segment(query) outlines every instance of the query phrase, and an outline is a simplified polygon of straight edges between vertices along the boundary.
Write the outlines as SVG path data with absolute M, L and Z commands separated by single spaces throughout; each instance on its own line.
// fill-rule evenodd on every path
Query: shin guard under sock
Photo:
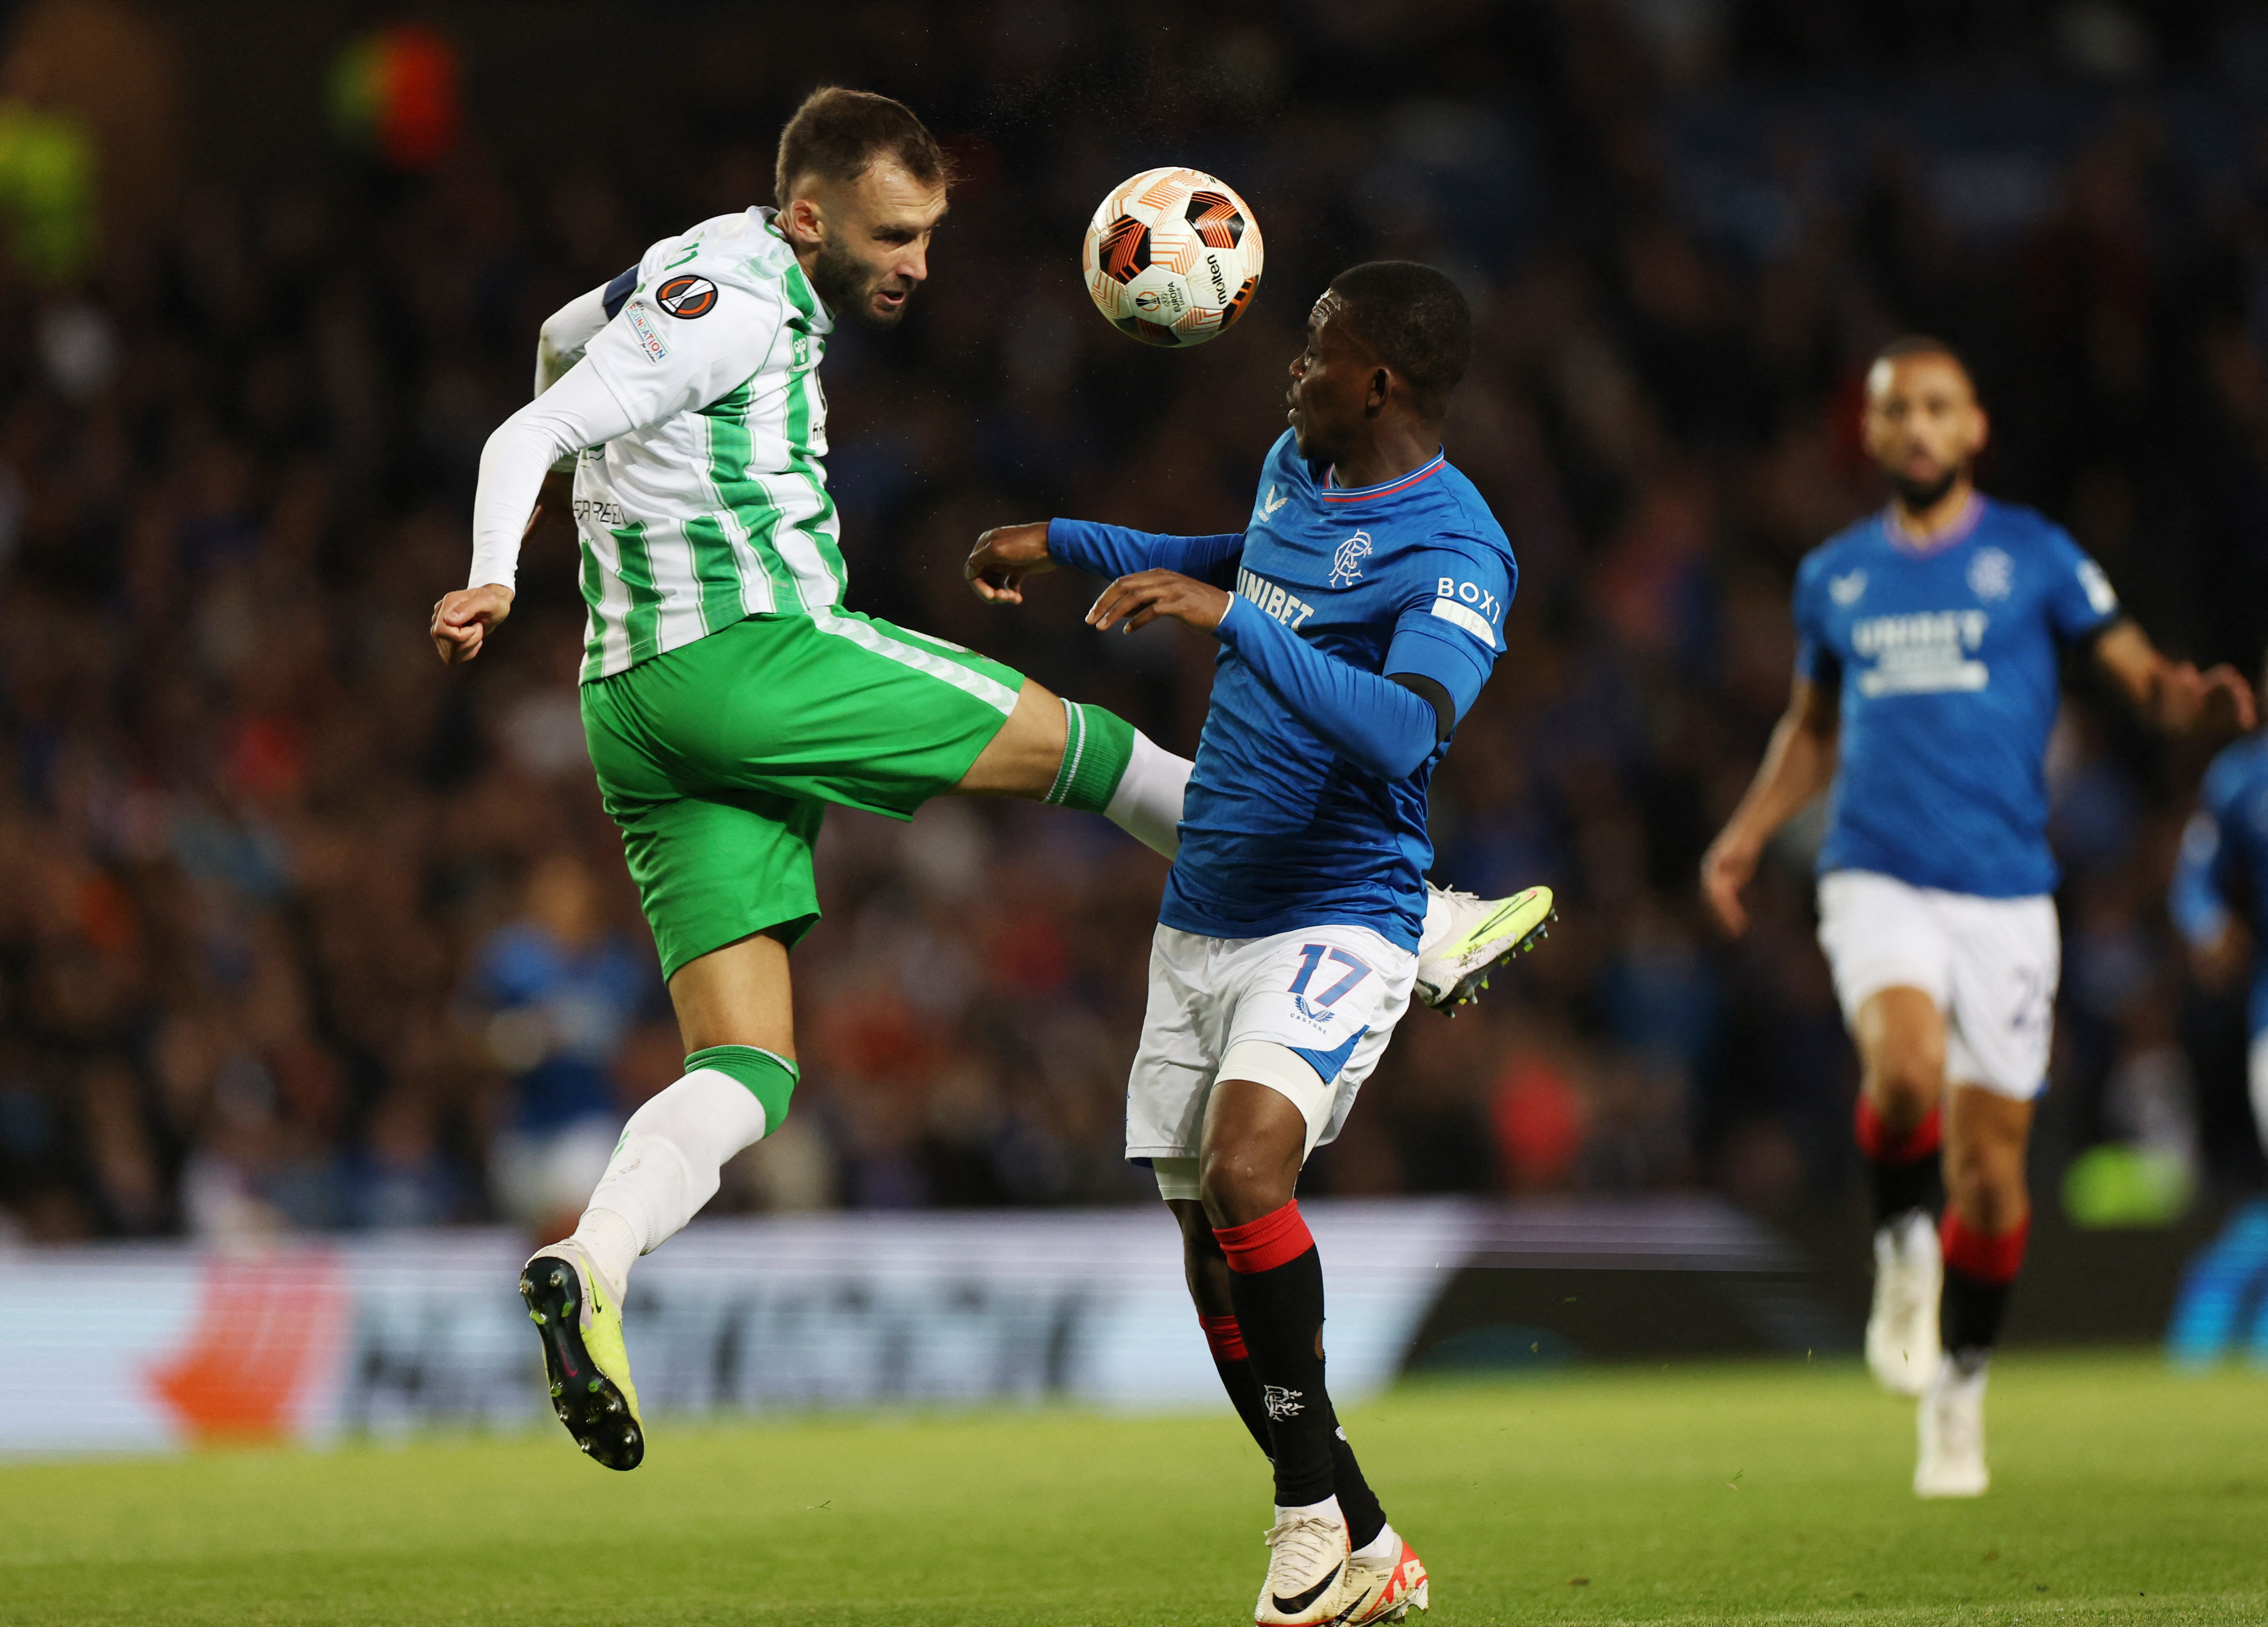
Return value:
M 2020 1268 L 2028 1244 L 2029 1218 L 2010 1231 L 1989 1235 L 1971 1231 L 1955 1212 L 1947 1212 L 1940 1233 L 1944 1266 L 1940 1320 L 1943 1347 L 1964 1370 L 1972 1371 L 1987 1358 L 2005 1321 L 2013 1282 Z
M 1265 1456 L 1272 1450 L 1263 1400 L 1263 1388 L 1233 1315 L 1198 1317 L 1226 1391 L 1241 1418 Z M 1331 1436 L 1334 1487 L 1348 1525 L 1352 1546 L 1359 1549 L 1376 1538 L 1387 1522 L 1381 1504 L 1364 1476 L 1346 1435 L 1334 1417 Z
M 619 1298 L 632 1262 L 675 1233 L 718 1192 L 722 1166 L 739 1152 L 771 1131 L 784 1118 L 798 1072 L 795 1063 L 755 1047 L 719 1045 L 688 1056 L 686 1075 L 652 1098 L 632 1115 L 574 1233 Z
M 1263 1402 L 1268 1417 L 1278 1506 L 1297 1507 L 1317 1504 L 1335 1493 L 1332 1444 L 1336 1425 L 1326 1390 L 1322 1344 L 1323 1284 L 1318 1252 L 1293 1200 L 1256 1221 L 1215 1230 L 1231 1273 L 1230 1290 L 1238 1324 L 1263 1386 Z
M 1898 1134 L 1887 1129 L 1871 1102 L 1860 1096 L 1855 1114 L 1856 1140 L 1867 1163 L 1877 1226 L 1884 1225 L 1904 1214 L 1918 1209 L 1935 1214 L 1943 1204 L 1940 1161 L 1941 1115 L 1935 1108 L 1909 1130 Z

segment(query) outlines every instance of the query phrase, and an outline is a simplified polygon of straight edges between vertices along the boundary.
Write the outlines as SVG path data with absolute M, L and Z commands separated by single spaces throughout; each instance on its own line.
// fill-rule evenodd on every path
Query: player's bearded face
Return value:
M 813 283 L 830 309 L 872 327 L 890 328 L 902 320 L 915 290 L 927 278 L 926 251 L 936 223 L 946 211 L 945 188 L 917 181 L 894 163 L 877 163 L 850 185 L 827 188 L 821 201 L 823 224 L 806 269 Z
M 1953 357 L 1924 353 L 1879 362 L 1868 378 L 1864 434 L 1869 453 L 1881 467 L 1907 511 L 1920 513 L 1941 501 L 1966 475 L 1986 439 L 1987 423 L 1965 372 Z

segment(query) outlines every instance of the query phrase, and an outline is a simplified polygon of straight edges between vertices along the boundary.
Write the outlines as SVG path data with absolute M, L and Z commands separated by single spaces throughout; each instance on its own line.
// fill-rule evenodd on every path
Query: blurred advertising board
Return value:
M 640 1265 L 628 1299 L 628 1336 L 647 1411 L 697 1414 L 1051 1400 L 1111 1409 L 1175 1410 L 1218 1405 L 1218 1381 L 1186 1295 L 1176 1228 L 1159 1209 L 831 1213 L 699 1221 Z M 203 1440 L 337 1438 L 431 1427 L 514 1429 L 549 1423 L 536 1351 L 515 1287 L 525 1242 L 502 1229 L 362 1235 L 225 1254 L 186 1244 L 49 1248 L 0 1255 L 0 1284 L 27 1345 L 14 1373 L 31 1404 L 0 1412 L 0 1453 L 150 1450 Z M 1326 1262 L 1333 1389 L 1351 1400 L 1401 1372 L 1452 1281 L 1478 1270 L 1699 1271 L 1744 1281 L 1789 1277 L 1785 1250 L 1754 1223 L 1704 1199 L 1522 1208 L 1445 1199 L 1303 1204 Z M 1811 1336 L 1800 1326 L 1777 1335 L 1769 1316 L 1758 1323 L 1766 1348 Z

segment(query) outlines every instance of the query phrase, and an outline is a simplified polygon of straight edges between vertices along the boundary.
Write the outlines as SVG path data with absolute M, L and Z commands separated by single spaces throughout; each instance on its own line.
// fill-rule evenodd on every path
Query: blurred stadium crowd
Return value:
M 518 614 L 475 668 L 445 672 L 423 635 L 433 598 L 464 578 L 474 466 L 485 434 L 526 394 L 541 318 L 695 218 L 769 199 L 771 136 L 803 91 L 831 79 L 902 95 L 947 139 L 964 175 L 914 313 L 896 335 L 839 334 L 824 371 L 853 605 L 979 647 L 1192 750 L 1211 677 L 1210 642 L 1171 627 L 1106 641 L 1078 624 L 1088 584 L 1053 577 L 1016 613 L 968 598 L 958 563 L 982 526 L 1063 512 L 1189 533 L 1241 526 L 1306 306 L 1339 265 L 1392 254 L 1449 267 L 1476 299 L 1483 337 L 1448 445 L 1505 520 L 1523 565 L 1510 649 L 1435 785 L 1436 877 L 1489 892 L 1549 881 L 1565 916 L 1545 948 L 1455 1022 L 1418 1011 L 1310 1185 L 1334 1193 L 1718 1189 L 1766 1213 L 1842 1201 L 1853 1071 L 1811 930 L 1803 842 L 1782 844 L 1742 945 L 1705 937 L 1690 877 L 1786 696 L 1794 562 L 1881 496 L 1854 441 L 1859 373 L 1881 341 L 1918 327 L 1968 349 L 1997 419 L 1985 484 L 2070 525 L 2166 648 L 2256 664 L 2268 561 L 2268 140 L 2249 114 L 2268 85 L 2268 27 L 2238 8 L 1656 0 L 1149 7 L 1139 49 L 1101 11 L 1061 2 L 675 9 L 666 70 L 605 57 L 612 16 L 593 6 L 429 8 L 416 140 L 375 143 L 322 117 L 370 11 L 60 0 L 18 10 L 0 82 L 0 1225 L 27 1239 L 521 1220 L 579 1203 L 557 1174 L 678 1070 L 676 1034 L 579 739 L 571 534 L 552 513 L 530 541 Z M 1098 820 L 1028 807 L 950 804 L 909 824 L 835 814 L 822 850 L 826 920 L 796 955 L 804 1083 L 790 1124 L 731 1171 L 725 1203 L 787 1207 L 1118 1202 L 1148 1189 L 1119 1160 L 1121 1099 L 1162 864 Z M 2234 1003 L 2187 980 L 2163 917 L 2164 878 L 2203 751 L 2154 747 L 2099 696 L 2075 695 L 2053 752 L 2068 967 L 2042 1165 L 2107 1139 L 2169 1150 L 2224 1188 L 2256 1179 Z M 1270 252 L 1257 306 L 1230 337 L 1186 356 L 1132 345 L 1087 309 L 1074 263 L 1086 211 L 1124 173 L 1168 160 L 1216 170 L 1253 202 Z

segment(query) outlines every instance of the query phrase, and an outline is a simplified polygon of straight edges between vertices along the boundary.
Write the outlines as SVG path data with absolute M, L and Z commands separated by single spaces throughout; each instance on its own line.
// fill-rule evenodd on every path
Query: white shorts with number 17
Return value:
M 1260 1042 L 1290 1049 L 1300 1059 L 1278 1077 L 1261 1079 L 1295 1101 L 1307 1119 L 1307 1150 L 1333 1139 L 1344 1124 L 1360 1085 L 1375 1065 L 1412 994 L 1418 958 L 1367 927 L 1339 923 L 1246 940 L 1208 938 L 1160 924 L 1153 938 L 1146 1012 L 1128 1092 L 1126 1150 L 1129 1159 L 1193 1160 L 1198 1155 L 1208 1096 L 1225 1058 L 1241 1042 Z
M 1913 987 L 1928 995 L 1947 1020 L 1946 1082 L 1976 1085 L 2016 1101 L 2032 1100 L 2045 1088 L 2060 961 L 2059 927 L 2053 899 L 2046 895 L 1992 898 L 1921 887 L 1878 872 L 1848 870 L 1829 872 L 1818 883 L 1819 939 L 1828 959 L 1846 1023 L 1853 1023 L 1866 1000 L 1888 987 Z

